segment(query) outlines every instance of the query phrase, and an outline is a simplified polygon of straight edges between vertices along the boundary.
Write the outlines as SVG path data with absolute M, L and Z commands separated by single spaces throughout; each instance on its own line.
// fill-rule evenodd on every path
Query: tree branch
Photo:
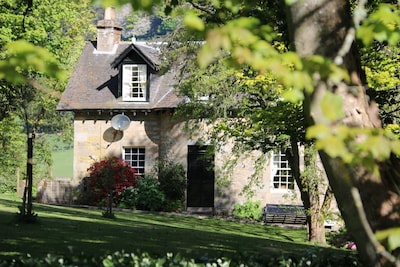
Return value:
M 27 0 L 27 6 L 25 10 L 23 16 L 24 14 L 23 20 L 23 24 L 22 26 L 25 31 L 25 20 L 28 14 L 28 13 L 32 11 L 33 4 L 33 0 Z
M 355 205 L 357 209 L 358 214 L 364 229 L 368 236 L 372 245 L 373 245 L 375 252 L 379 255 L 380 255 L 389 261 L 397 267 L 399 267 L 400 265 L 400 259 L 398 259 L 393 255 L 386 250 L 376 239 L 368 221 L 365 214 L 360 194 L 357 188 L 353 187 L 351 190 L 352 197 L 356 205 Z
M 347 33 L 343 43 L 338 53 L 334 59 L 334 63 L 338 65 L 340 65 L 343 63 L 343 59 L 345 55 L 349 52 L 353 43 L 355 39 L 356 29 L 360 25 L 361 21 L 365 19 L 366 17 L 365 5 L 367 4 L 367 0 L 360 0 L 357 5 L 354 11 L 353 22 L 354 26 L 350 28 L 349 29 Z
M 210 6 L 203 6 L 199 4 L 192 1 L 188 2 L 195 8 L 206 13 L 210 15 L 214 15 L 216 10 Z

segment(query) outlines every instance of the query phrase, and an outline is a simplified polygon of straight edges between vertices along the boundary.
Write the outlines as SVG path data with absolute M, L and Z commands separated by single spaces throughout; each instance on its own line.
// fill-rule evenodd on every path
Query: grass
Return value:
M 40 257 L 48 253 L 60 255 L 69 253 L 71 247 L 75 253 L 83 253 L 96 256 L 123 250 L 127 252 L 147 252 L 155 256 L 163 256 L 168 252 L 179 253 L 186 257 L 197 258 L 207 255 L 211 257 L 232 256 L 240 254 L 270 255 L 281 254 L 301 254 L 315 246 L 306 242 L 306 234 L 305 229 L 286 229 L 258 224 L 246 224 L 215 218 L 197 218 L 177 215 L 133 212 L 116 212 L 116 219 L 106 219 L 102 217 L 100 210 L 56 206 L 34 203 L 34 210 L 38 215 L 38 222 L 33 224 L 21 224 L 16 221 L 16 215 L 17 207 L 21 201 L 13 195 L 0 195 L 0 257 L 11 257 L 28 254 Z M 334 253 L 342 251 L 332 248 L 322 248 Z
M 42 140 L 46 145 L 52 149 L 52 155 L 53 163 L 51 167 L 51 174 L 53 178 L 62 177 L 60 178 L 73 177 L 73 144 L 68 142 L 64 141 L 60 135 L 56 134 L 44 134 L 39 136 L 37 140 Z
M 55 177 L 72 177 L 73 175 L 73 149 L 66 149 L 64 150 L 52 151 L 53 160 L 52 169 L 52 176 Z

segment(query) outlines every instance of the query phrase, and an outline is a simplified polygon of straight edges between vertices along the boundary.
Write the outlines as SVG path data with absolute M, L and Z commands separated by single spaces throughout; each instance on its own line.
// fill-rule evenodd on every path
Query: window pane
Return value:
M 135 168 L 138 174 L 143 175 L 145 170 L 145 149 L 143 148 L 138 148 L 132 147 L 134 148 L 124 148 L 124 160 L 125 160 L 129 163 L 131 167 Z
M 274 153 L 272 158 L 273 160 L 272 164 L 273 174 L 272 183 L 273 183 L 272 187 L 275 189 L 281 189 L 285 190 L 290 189 L 294 189 L 294 180 L 292 176 L 290 167 L 286 156 L 282 151 L 277 151 L 279 152 Z
M 123 68 L 122 78 L 123 82 L 123 100 L 142 101 L 146 101 L 147 67 L 146 65 L 124 65 Z

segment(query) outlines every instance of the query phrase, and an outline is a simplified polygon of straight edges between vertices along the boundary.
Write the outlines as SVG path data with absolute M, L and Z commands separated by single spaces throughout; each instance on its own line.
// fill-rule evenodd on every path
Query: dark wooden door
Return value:
M 214 185 L 215 181 L 214 172 L 214 153 L 211 149 L 211 147 L 205 146 L 188 146 L 188 171 L 187 175 L 188 179 L 187 194 L 187 207 L 214 207 Z

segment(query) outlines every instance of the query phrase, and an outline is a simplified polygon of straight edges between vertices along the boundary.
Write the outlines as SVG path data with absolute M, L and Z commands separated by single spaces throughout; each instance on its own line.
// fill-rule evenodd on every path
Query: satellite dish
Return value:
M 123 138 L 124 133 L 123 131 L 119 131 L 113 128 L 114 127 L 109 127 L 103 134 L 103 140 L 105 140 L 107 142 L 111 143 L 119 141 Z
M 115 115 L 111 120 L 111 124 L 114 129 L 118 131 L 122 131 L 126 130 L 129 126 L 130 125 L 130 121 L 129 117 L 123 114 L 117 114 L 119 115 Z

